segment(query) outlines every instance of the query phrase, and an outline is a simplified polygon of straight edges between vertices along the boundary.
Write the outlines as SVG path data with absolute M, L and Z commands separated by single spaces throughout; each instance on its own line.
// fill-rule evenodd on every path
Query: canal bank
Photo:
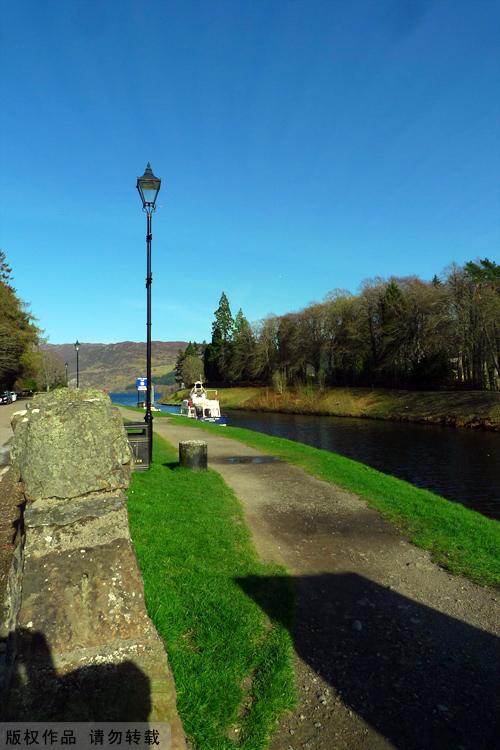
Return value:
M 219 388 L 218 393 L 222 409 L 240 409 L 265 412 L 276 412 L 309 415 L 324 415 L 440 425 L 455 427 L 500 431 L 500 393 L 487 391 L 416 391 L 341 387 L 321 389 L 311 386 L 285 388 L 280 394 L 270 387 L 251 387 Z M 188 391 L 179 391 L 164 399 L 165 403 L 179 404 L 188 395 Z
M 280 438 L 284 438 L 345 456 L 384 473 L 394 476 L 493 518 L 500 519 L 500 433 L 485 430 L 455 429 L 442 426 L 381 420 L 314 415 L 290 414 L 233 409 L 222 413 L 227 416 L 229 425 L 248 429 Z M 111 393 L 112 400 L 123 405 L 135 405 L 133 394 Z M 160 405 L 161 410 L 178 413 L 179 406 Z
M 202 430 L 178 419 L 157 418 L 154 429 L 175 446 L 180 440 L 198 438 L 207 440 L 210 466 L 219 473 L 240 498 L 260 556 L 285 563 L 295 581 L 298 599 L 293 633 L 297 662 L 297 686 L 301 701 L 296 711 L 282 722 L 270 750 L 308 747 L 345 749 L 446 747 L 491 748 L 496 732 L 493 679 L 500 610 L 495 592 L 444 571 L 431 561 L 428 553 L 411 545 L 397 530 L 356 495 L 324 482 L 285 462 L 264 460 L 263 451 L 234 439 L 230 431 Z M 249 597 L 264 602 L 259 593 L 265 581 L 242 580 L 240 584 Z

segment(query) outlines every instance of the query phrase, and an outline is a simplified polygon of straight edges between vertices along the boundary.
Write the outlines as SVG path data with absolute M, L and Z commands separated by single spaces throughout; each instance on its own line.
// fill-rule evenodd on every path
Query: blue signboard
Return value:
M 136 378 L 136 386 L 137 390 L 146 390 L 147 388 L 147 378 L 143 377 L 140 377 Z

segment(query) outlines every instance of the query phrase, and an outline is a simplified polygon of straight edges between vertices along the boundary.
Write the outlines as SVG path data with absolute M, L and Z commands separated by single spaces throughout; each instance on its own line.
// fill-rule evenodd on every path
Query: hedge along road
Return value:
M 356 496 L 317 479 L 284 462 L 276 462 L 235 440 L 160 417 L 154 421 L 155 431 L 174 445 L 183 440 L 200 439 L 208 442 L 209 466 L 219 472 L 241 500 L 259 555 L 285 564 L 296 583 L 297 601 L 293 636 L 297 658 L 298 706 L 294 714 L 284 718 L 270 746 L 270 750 L 388 748 L 419 750 L 423 748 L 493 748 L 498 733 L 495 705 L 495 661 L 498 657 L 500 608 L 495 590 L 483 588 L 459 576 L 452 576 L 431 562 L 428 553 L 408 543 L 397 530 Z M 263 583 L 243 579 L 240 584 L 249 596 L 257 597 Z

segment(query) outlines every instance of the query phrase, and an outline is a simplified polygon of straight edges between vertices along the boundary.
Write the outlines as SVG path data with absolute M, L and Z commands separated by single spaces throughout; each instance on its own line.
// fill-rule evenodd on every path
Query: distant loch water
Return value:
M 365 419 L 358 419 L 231 410 L 228 414 L 228 424 L 294 440 L 343 455 L 460 503 L 492 518 L 500 519 L 500 433 Z M 135 392 L 109 394 L 114 402 L 135 406 L 137 399 Z M 180 408 L 160 405 L 161 410 L 177 414 Z

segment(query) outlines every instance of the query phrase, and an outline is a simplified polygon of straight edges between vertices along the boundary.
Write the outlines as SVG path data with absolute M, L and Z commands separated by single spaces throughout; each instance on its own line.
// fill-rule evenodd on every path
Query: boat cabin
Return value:
M 201 381 L 196 381 L 191 389 L 189 398 L 182 401 L 180 412 L 182 416 L 204 420 L 213 420 L 220 419 L 220 405 L 217 396 L 217 392 L 215 392 L 215 398 L 208 398 L 208 395 Z

